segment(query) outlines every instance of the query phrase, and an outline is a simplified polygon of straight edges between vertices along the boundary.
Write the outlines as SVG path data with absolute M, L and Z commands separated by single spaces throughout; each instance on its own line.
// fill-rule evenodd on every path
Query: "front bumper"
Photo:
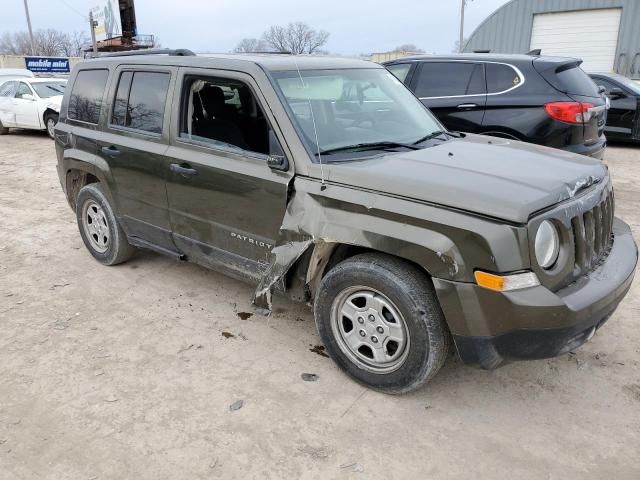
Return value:
M 501 293 L 485 289 L 475 284 L 433 279 L 439 300 L 459 354 L 464 362 L 490 369 L 498 366 L 508 359 L 522 359 L 545 358 L 557 356 L 581 345 L 611 316 L 631 286 L 638 258 L 638 251 L 629 226 L 615 218 L 613 228 L 614 242 L 606 261 L 594 270 L 574 283 L 554 293 L 543 286 Z

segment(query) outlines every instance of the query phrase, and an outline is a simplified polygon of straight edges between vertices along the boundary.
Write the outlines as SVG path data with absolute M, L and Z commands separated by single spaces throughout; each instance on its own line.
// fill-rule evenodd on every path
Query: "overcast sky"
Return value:
M 257 37 L 272 24 L 283 24 L 300 20 L 315 28 L 327 30 L 330 34 L 326 50 L 339 54 L 355 54 L 388 51 L 401 44 L 412 43 L 429 52 L 450 53 L 458 36 L 460 0 L 320 0 L 314 1 L 292 0 L 135 0 L 139 34 L 156 34 L 164 47 L 189 48 L 196 51 L 223 52 L 230 51 L 242 37 Z M 28 0 L 34 29 L 54 28 L 68 32 L 88 29 L 88 22 L 81 15 L 88 15 L 89 8 L 101 0 Z M 27 30 L 22 0 L 2 0 L 2 14 L 0 18 L 0 33 Z M 472 0 L 467 3 L 465 34 L 469 35 L 478 24 L 508 0 Z

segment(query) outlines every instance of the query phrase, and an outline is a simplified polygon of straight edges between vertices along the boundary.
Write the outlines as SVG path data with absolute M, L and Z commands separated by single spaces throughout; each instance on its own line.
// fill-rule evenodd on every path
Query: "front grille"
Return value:
M 607 256 L 611 248 L 613 240 L 612 227 L 613 229 L 614 210 L 615 204 L 613 190 L 610 190 L 606 197 L 590 211 L 584 212 L 576 216 L 571 220 L 575 255 L 574 277 L 584 275 L 598 266 Z

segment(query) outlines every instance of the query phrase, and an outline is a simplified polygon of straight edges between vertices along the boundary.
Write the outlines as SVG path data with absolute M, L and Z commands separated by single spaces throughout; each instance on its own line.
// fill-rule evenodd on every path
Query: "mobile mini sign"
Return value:
M 69 73 L 70 69 L 69 58 L 43 57 L 25 57 L 26 68 L 35 73 Z

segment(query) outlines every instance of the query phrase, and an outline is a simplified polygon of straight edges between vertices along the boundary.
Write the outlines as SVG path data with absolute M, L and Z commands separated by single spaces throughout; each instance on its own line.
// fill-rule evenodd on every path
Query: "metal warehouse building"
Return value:
M 542 54 L 578 57 L 584 59 L 583 68 L 588 71 L 616 72 L 635 79 L 640 79 L 640 0 L 512 0 L 496 11 L 475 30 L 465 45 L 464 52 L 522 53 L 541 48 Z

